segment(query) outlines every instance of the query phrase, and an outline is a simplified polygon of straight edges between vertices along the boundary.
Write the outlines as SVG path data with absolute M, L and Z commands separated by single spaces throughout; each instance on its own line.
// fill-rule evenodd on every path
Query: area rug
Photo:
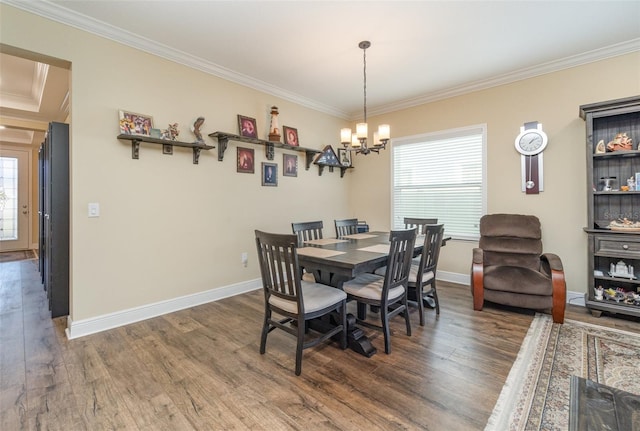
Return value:
M 575 375 L 635 394 L 640 394 L 640 334 L 569 320 L 562 325 L 553 323 L 550 315 L 536 314 L 484 431 L 529 430 L 568 430 L 569 416 L 570 376 Z
M 4 252 L 0 253 L 0 263 L 18 261 L 22 260 L 35 259 L 37 256 L 34 250 L 22 250 L 16 251 Z

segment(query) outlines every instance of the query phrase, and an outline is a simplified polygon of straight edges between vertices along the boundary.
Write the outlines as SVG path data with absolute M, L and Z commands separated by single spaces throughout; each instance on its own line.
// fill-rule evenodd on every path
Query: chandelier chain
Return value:
M 363 87 L 364 93 L 364 121 L 366 124 L 367 120 L 367 85 L 366 64 L 366 48 L 364 48 L 363 51 L 363 66 L 364 64 L 363 70 L 364 78 L 363 83 L 364 83 Z

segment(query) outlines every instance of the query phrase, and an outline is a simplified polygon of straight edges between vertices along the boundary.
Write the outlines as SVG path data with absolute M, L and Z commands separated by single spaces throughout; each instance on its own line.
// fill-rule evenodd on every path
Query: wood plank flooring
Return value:
M 379 353 L 368 359 L 348 350 L 343 352 L 333 343 L 304 351 L 302 376 L 294 376 L 295 339 L 277 330 L 269 335 L 266 355 L 259 355 L 259 339 L 263 313 L 261 290 L 70 341 L 64 337 L 65 318 L 50 319 L 35 260 L 0 264 L 0 430 L 8 430 L 441 430 L 483 430 L 532 319 L 533 313 L 489 306 L 483 312 L 474 312 L 468 287 L 440 282 L 441 314 L 437 319 L 433 310 L 427 311 L 425 327 L 419 327 L 417 313 L 412 309 L 412 337 L 405 336 L 403 319 L 395 318 L 392 323 L 392 354 L 384 354 L 382 333 L 366 330 Z M 596 320 L 582 307 L 570 306 L 566 317 L 640 332 L 639 320 L 602 317 Z

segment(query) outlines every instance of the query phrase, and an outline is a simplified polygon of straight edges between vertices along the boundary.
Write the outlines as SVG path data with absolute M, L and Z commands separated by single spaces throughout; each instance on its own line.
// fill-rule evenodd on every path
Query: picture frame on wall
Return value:
M 339 163 L 343 166 L 347 167 L 351 167 L 352 163 L 351 152 L 345 149 L 340 149 L 339 147 L 338 152 L 338 157 Z
M 289 154 L 283 154 L 283 176 L 297 177 L 298 169 L 298 156 Z
M 262 162 L 262 186 L 270 186 L 277 187 L 277 164 L 275 163 Z
M 240 136 L 245 137 L 257 139 L 257 127 L 255 118 L 247 117 L 242 115 L 238 115 L 238 122 L 239 132 Z
M 283 126 L 284 142 L 286 145 L 293 146 L 299 146 L 298 132 L 296 128 L 289 127 L 287 126 Z
M 254 173 L 254 149 L 248 148 L 237 147 L 237 172 L 242 173 Z
M 141 114 L 123 110 L 119 110 L 119 122 L 120 134 L 151 136 L 151 131 L 153 128 L 153 117 L 148 115 Z

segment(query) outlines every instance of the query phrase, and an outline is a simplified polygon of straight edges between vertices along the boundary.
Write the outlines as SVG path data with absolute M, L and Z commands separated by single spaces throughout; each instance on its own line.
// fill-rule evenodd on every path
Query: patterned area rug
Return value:
M 4 252 L 0 253 L 0 263 L 6 262 L 10 262 L 23 260 L 34 259 L 38 257 L 34 250 L 22 250 L 20 251 L 16 251 Z
M 550 315 L 536 314 L 486 427 L 484 431 L 527 430 L 568 430 L 570 377 L 576 375 L 635 394 L 640 394 L 640 334 L 634 333 L 568 320 L 562 325 L 553 323 Z

